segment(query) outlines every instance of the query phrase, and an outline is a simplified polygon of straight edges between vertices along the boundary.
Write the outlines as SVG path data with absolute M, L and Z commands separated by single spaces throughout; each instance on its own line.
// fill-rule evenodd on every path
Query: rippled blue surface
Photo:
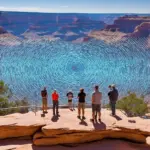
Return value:
M 75 44 L 61 41 L 47 42 L 24 43 L 20 46 L 6 47 L 0 47 L 0 78 L 4 80 L 10 87 L 15 94 L 19 97 L 26 97 L 31 100 L 36 100 L 40 101 L 40 90 L 44 87 L 42 86 L 47 86 L 49 94 L 49 100 L 52 100 L 50 95 L 53 89 L 57 89 L 60 94 L 61 100 L 65 103 L 67 102 L 66 97 L 66 93 L 70 88 L 74 91 L 76 95 L 81 87 L 85 88 L 85 92 L 87 93 L 87 101 L 90 101 L 90 96 L 93 90 L 93 86 L 96 84 L 99 84 L 104 96 L 102 97 L 106 102 L 107 100 L 108 85 L 112 83 L 116 84 L 121 96 L 126 95 L 129 90 L 136 92 L 139 94 L 147 94 L 150 89 L 150 53 L 149 49 L 145 45 L 144 40 L 129 41 L 116 44 L 105 44 L 104 42 L 91 40 L 89 43 Z

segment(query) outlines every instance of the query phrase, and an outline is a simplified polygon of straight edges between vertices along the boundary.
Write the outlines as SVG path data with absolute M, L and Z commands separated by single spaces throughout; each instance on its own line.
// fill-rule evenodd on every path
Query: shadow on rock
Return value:
M 93 125 L 96 130 L 105 130 L 106 128 L 106 124 L 102 122 L 98 123 L 99 122 L 93 122 Z
M 117 118 L 115 119 L 119 121 L 122 120 L 122 118 L 116 115 L 112 117 Z
M 81 122 L 78 123 L 81 125 L 88 126 L 87 122 L 85 122 L 82 118 Z

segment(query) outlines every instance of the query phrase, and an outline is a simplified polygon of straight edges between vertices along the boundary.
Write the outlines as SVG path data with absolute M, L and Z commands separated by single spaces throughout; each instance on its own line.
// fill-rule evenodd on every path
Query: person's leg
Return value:
M 81 107 L 79 102 L 78 104 L 78 117 L 80 117 L 80 113 L 82 113 L 80 111 Z
M 73 104 L 71 99 L 70 106 L 71 110 L 73 110 Z
M 44 114 L 44 98 L 42 98 L 42 110 Z
M 47 99 L 46 97 L 45 108 L 46 113 L 48 109 L 48 104 Z
M 112 106 L 113 108 L 113 115 L 116 115 L 116 109 L 115 104 L 114 102 Z
M 70 111 L 72 108 L 72 102 L 70 101 L 68 103 Z
M 55 101 L 53 101 L 53 114 L 55 117 Z
M 99 118 L 99 121 L 101 121 L 101 105 L 99 105 L 101 104 L 97 105 L 97 110 Z
M 111 110 L 112 112 L 112 116 L 113 114 L 113 103 L 110 103 Z
M 82 119 L 85 119 L 85 103 L 82 103 Z
M 56 101 L 56 114 L 59 115 L 59 110 L 58 112 L 59 106 L 59 101 Z
M 95 116 L 95 110 L 94 106 L 96 105 L 92 104 L 92 118 L 94 122 Z

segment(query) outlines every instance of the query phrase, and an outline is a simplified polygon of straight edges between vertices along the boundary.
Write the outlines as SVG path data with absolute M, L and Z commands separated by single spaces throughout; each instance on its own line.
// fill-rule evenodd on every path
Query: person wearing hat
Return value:
M 73 111 L 73 107 L 72 103 L 73 97 L 73 92 L 70 90 L 69 90 L 66 96 L 67 96 L 68 100 L 68 106 L 71 111 Z
M 112 85 L 111 85 L 109 85 L 110 92 L 108 93 L 109 101 L 112 112 L 112 116 L 115 116 L 116 114 L 116 102 L 118 99 L 118 94 L 119 96 L 118 91 L 113 83 Z
M 85 113 L 85 101 L 86 93 L 85 93 L 83 88 L 81 88 L 79 93 L 78 94 L 78 118 L 81 119 L 81 109 L 82 111 L 82 119 L 85 119 L 85 115 L 84 117 Z
M 59 116 L 58 108 L 59 106 L 59 95 L 56 90 L 57 89 L 55 89 L 52 94 L 53 110 L 53 116 L 56 116 L 54 115 Z
M 49 113 L 47 111 L 47 100 L 48 96 L 47 91 L 45 86 L 44 88 L 41 92 L 42 100 L 42 106 L 43 114 L 45 113 Z

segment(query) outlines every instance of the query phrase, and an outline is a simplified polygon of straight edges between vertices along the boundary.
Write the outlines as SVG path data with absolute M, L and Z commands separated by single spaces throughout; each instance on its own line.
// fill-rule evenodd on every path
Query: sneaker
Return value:
M 81 117 L 79 116 L 76 117 L 79 119 L 81 119 Z
M 91 122 L 94 122 L 94 119 L 90 119 Z
M 49 112 L 45 111 L 43 112 L 46 114 Z
M 60 115 L 58 114 L 55 116 L 60 117 Z
M 83 115 L 82 118 L 83 120 L 86 119 Z
M 98 119 L 100 123 L 101 123 L 101 119 Z

